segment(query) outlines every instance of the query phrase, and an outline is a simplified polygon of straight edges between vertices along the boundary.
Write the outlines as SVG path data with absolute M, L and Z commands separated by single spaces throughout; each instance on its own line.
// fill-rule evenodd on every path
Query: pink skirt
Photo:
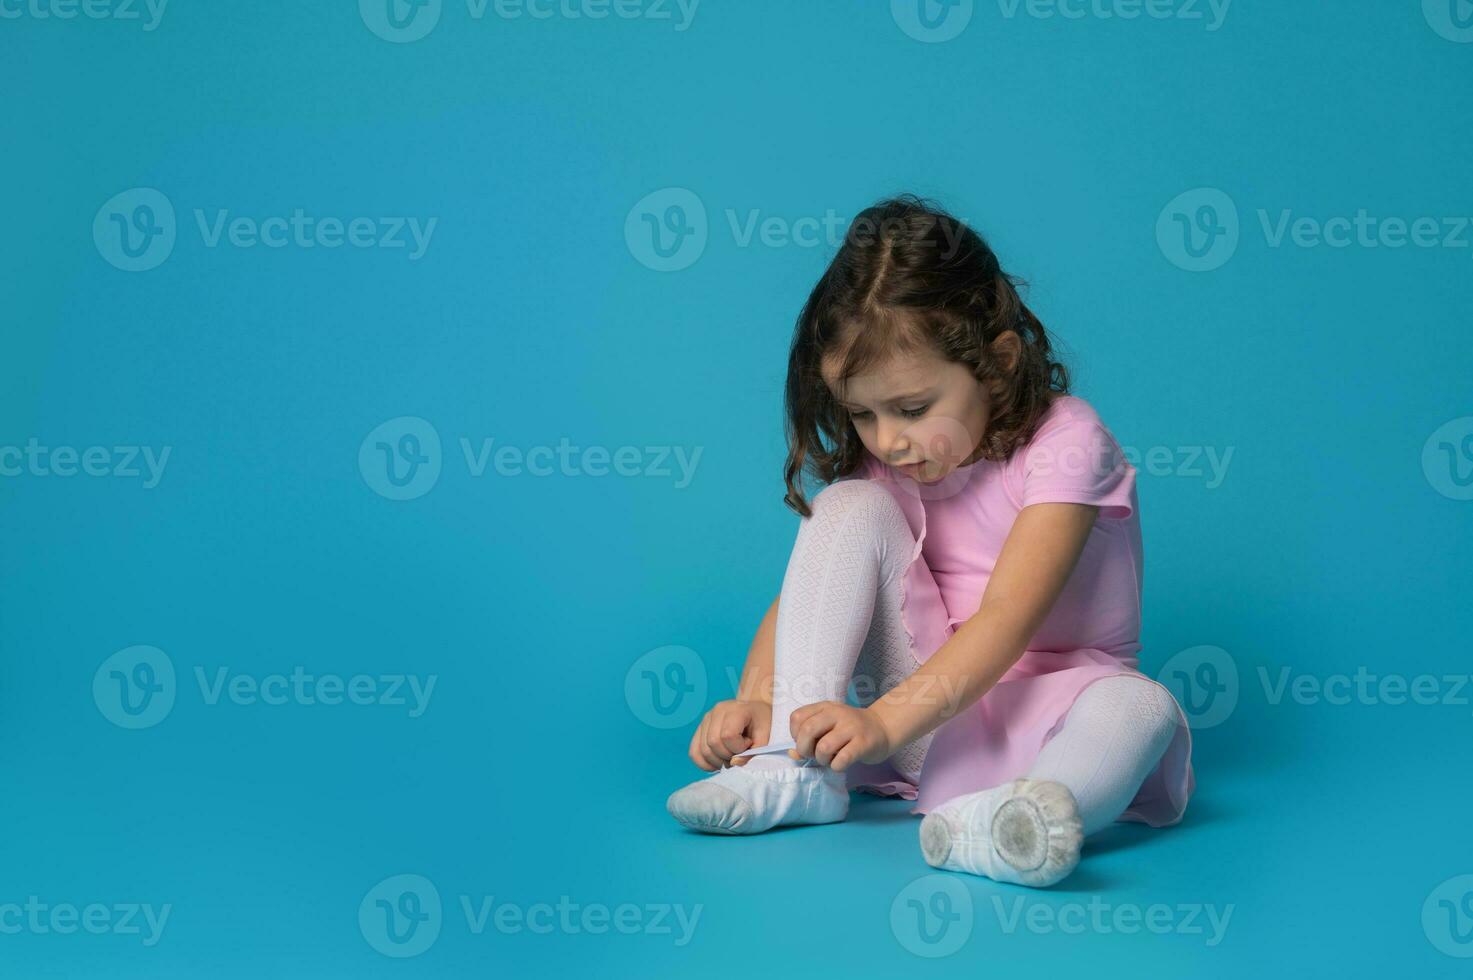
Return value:
M 1076 698 L 1091 682 L 1126 673 L 1162 686 L 1137 670 L 1138 660 L 1133 654 L 1115 654 L 1088 648 L 1066 652 L 1029 650 L 980 700 L 936 729 L 917 783 L 908 780 L 887 763 L 854 765 L 845 772 L 849 789 L 917 801 L 909 812 L 921 815 L 957 796 L 987 789 L 1026 774 L 1044 745 L 1061 727 Z M 945 607 L 938 587 L 921 554 L 926 522 L 918 501 L 896 494 L 918 539 L 903 582 L 902 616 L 916 660 L 923 663 L 952 635 L 954 622 Z M 1186 716 L 1172 696 L 1179 723 L 1169 747 L 1119 820 L 1145 823 L 1156 828 L 1179 822 L 1196 785 L 1191 763 L 1191 736 Z

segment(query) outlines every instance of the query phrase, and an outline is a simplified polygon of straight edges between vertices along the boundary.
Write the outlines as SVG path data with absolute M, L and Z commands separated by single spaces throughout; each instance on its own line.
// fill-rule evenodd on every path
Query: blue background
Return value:
M 5 234 L 0 236 L 0 445 L 172 447 L 162 481 L 23 473 L 0 478 L 0 723 L 5 762 L 0 902 L 172 904 L 158 944 L 125 935 L 0 934 L 0 972 L 15 977 L 409 977 L 606 972 L 662 976 L 1029 969 L 1156 974 L 1456 975 L 1468 964 L 1437 951 L 1421 909 L 1442 881 L 1473 872 L 1467 769 L 1473 706 L 1270 702 L 1257 674 L 1468 674 L 1473 503 L 1442 492 L 1420 460 L 1435 429 L 1473 413 L 1470 247 L 1271 247 L 1258 217 L 1473 215 L 1468 173 L 1473 46 L 1440 36 L 1417 3 L 1237 1 L 1222 21 L 1041 17 L 979 1 L 959 35 L 933 44 L 909 35 L 886 3 L 704 2 L 691 19 L 474 16 L 448 1 L 433 31 L 410 44 L 379 38 L 352 2 L 231 4 L 172 0 L 160 21 L 0 19 Z M 1143 669 L 1199 644 L 1226 650 L 1242 679 L 1232 717 L 1194 735 L 1199 791 L 1179 827 L 1116 826 L 1090 842 L 1078 873 L 1045 893 L 957 875 L 975 910 L 961 950 L 932 961 L 890 927 L 892 902 L 925 867 L 906 803 L 860 797 L 847 824 L 729 840 L 684 833 L 664 812 L 665 795 L 699 774 L 684 755 L 694 724 L 657 728 L 625 677 L 649 650 L 688 647 L 718 701 L 779 584 L 798 519 L 781 505 L 781 388 L 792 321 L 833 247 L 739 245 L 726 218 L 848 216 L 902 189 L 933 196 L 986 234 L 1064 348 L 1084 396 L 1125 446 L 1234 449 L 1222 484 L 1182 473 L 1138 477 L 1147 558 Z M 193 214 L 288 215 L 437 218 L 428 250 L 206 247 Z M 193 673 L 286 674 L 437 674 L 424 715 L 393 706 L 206 703 Z M 514 903 L 700 904 L 695 936 L 469 931 L 458 896 Z M 695 478 L 470 474 L 458 440 L 519 446 L 701 447 Z M 992 902 L 1233 905 L 1226 936 L 1004 931 Z M 433 881 L 445 907 L 439 940 L 411 960 L 380 956 L 358 926 L 359 902 L 380 880 L 409 872 Z M 102 661 L 135 643 L 162 649 L 178 673 L 175 707 L 157 726 L 129 731 L 110 722 L 91 690 Z M 177 210 L 177 244 L 157 269 L 122 272 L 93 238 L 93 217 L 116 193 L 155 187 Z M 401 415 L 427 419 L 443 442 L 440 479 L 418 500 L 379 495 L 357 463 L 366 434 Z M 1157 219 L 1175 196 L 1205 186 L 1236 202 L 1242 240 L 1218 269 L 1186 272 L 1156 242 Z M 650 269 L 623 234 L 636 201 L 671 186 L 694 192 L 709 217 L 705 250 L 677 272 Z

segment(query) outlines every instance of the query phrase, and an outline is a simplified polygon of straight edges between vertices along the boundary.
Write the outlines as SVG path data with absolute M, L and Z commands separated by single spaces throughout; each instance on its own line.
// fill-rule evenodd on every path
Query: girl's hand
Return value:
M 734 755 L 751 747 L 764 745 L 769 741 L 771 726 L 772 706 L 764 702 L 727 700 L 717 703 L 703 718 L 691 741 L 689 755 L 698 767 L 707 771 L 714 771 L 731 764 L 742 765 L 751 757 L 733 759 Z
M 815 758 L 819 763 L 841 772 L 856 762 L 877 763 L 889 757 L 893 751 L 889 735 L 875 715 L 865 709 L 857 708 L 841 702 L 826 701 L 807 705 L 794 711 L 790 717 L 790 725 L 796 746 L 787 753 L 794 759 Z

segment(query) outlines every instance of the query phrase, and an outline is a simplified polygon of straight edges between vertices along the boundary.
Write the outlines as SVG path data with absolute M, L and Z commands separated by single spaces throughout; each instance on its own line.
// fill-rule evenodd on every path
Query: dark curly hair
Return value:
M 1069 394 L 1069 371 L 1055 359 L 1046 329 L 1018 295 L 1023 281 L 1003 271 L 995 254 L 979 234 L 934 204 L 907 193 L 878 203 L 855 216 L 834 259 L 813 289 L 797 321 L 791 345 L 785 394 L 788 455 L 784 471 L 787 506 L 806 518 L 811 512 L 801 486 L 804 469 L 826 485 L 856 471 L 866 453 L 847 411 L 833 398 L 819 366 L 829 354 L 842 353 L 841 382 L 896 352 L 930 348 L 949 361 L 964 363 L 989 390 L 992 406 L 980 457 L 1002 462 L 1032 437 L 1055 392 Z M 1021 339 L 1020 356 L 1003 361 L 988 346 L 1010 330 Z

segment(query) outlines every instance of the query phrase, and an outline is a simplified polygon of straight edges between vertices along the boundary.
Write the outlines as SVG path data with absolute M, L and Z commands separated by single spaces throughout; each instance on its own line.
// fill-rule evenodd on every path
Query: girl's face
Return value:
M 871 454 L 921 483 L 937 483 L 959 466 L 972 462 L 982 444 L 990 409 L 987 392 L 965 364 L 949 361 L 930 349 L 922 353 L 898 353 L 864 373 L 849 378 L 841 397 L 835 386 L 840 363 L 836 358 L 826 358 L 822 366 L 825 382 L 840 404 L 848 410 L 861 441 Z

